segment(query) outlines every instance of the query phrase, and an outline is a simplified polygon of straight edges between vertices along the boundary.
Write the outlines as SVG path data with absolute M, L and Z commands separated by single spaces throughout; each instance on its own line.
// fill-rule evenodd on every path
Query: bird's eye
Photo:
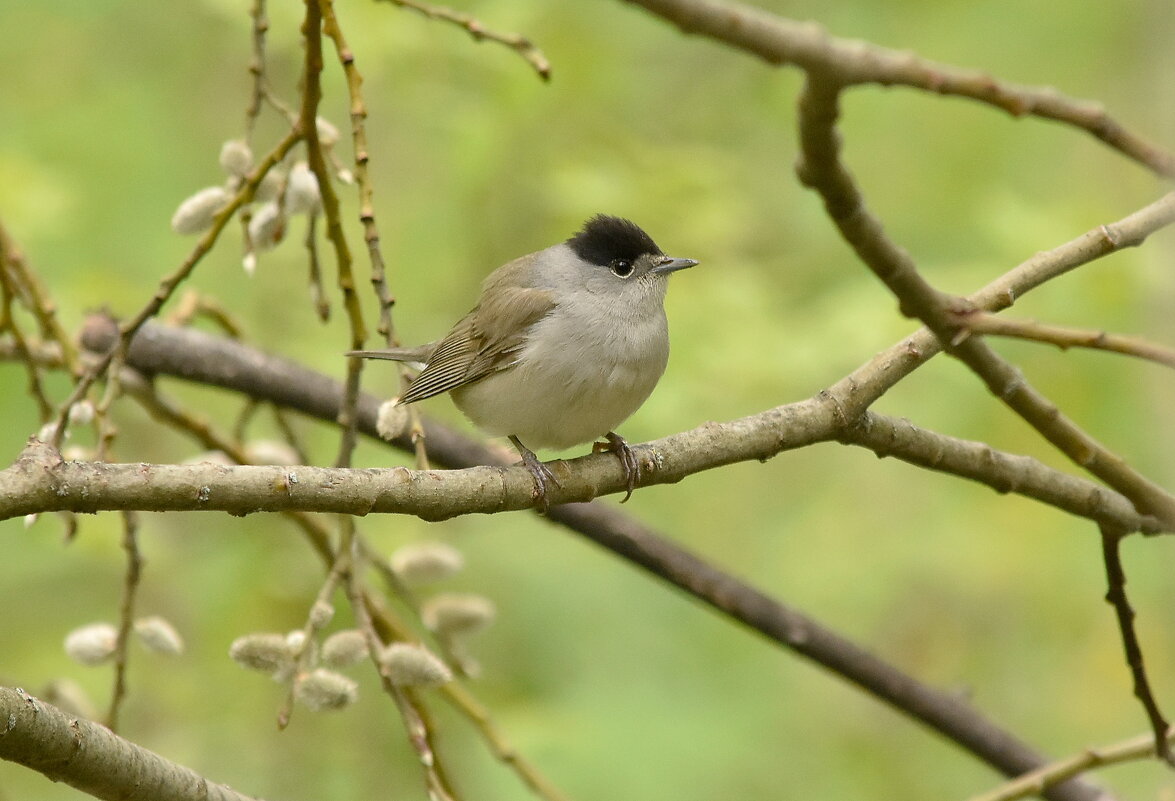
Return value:
M 610 264 L 610 268 L 613 273 L 619 277 L 625 278 L 632 274 L 633 270 L 633 265 L 630 261 L 622 259 L 617 259 Z

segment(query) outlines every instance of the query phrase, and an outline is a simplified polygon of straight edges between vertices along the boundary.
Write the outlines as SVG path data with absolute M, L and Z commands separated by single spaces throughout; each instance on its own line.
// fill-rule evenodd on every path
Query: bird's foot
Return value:
M 509 438 L 516 448 L 521 456 L 523 464 L 531 474 L 534 484 L 532 496 L 540 504 L 541 510 L 545 513 L 549 511 L 549 503 L 547 495 L 548 488 L 551 484 L 558 488 L 562 486 L 548 466 L 538 459 L 536 455 L 522 444 L 517 437 L 511 435 Z
M 611 451 L 617 455 L 625 472 L 626 482 L 626 494 L 620 503 L 624 503 L 630 498 L 641 475 L 640 461 L 625 439 L 613 432 L 606 433 L 607 443 L 593 443 L 593 452 Z

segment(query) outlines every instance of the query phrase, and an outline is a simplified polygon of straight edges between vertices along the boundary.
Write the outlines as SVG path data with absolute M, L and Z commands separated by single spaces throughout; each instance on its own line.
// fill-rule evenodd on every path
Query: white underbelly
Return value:
M 660 317 L 649 330 L 619 332 L 615 329 L 592 338 L 550 329 L 537 331 L 530 344 L 522 350 L 514 366 L 452 392 L 454 402 L 476 426 L 494 436 L 514 435 L 530 449 L 549 448 L 559 450 L 597 439 L 614 430 L 646 401 L 666 367 L 668 355 L 667 339 L 664 335 L 664 317 Z M 551 341 L 571 343 L 557 349 L 534 344 Z M 645 343 L 645 347 L 634 347 L 635 342 Z

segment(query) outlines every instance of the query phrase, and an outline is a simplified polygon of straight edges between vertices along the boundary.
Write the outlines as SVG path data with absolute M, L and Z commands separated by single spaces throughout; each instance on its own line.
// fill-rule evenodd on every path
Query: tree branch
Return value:
M 346 472 L 314 467 L 132 466 L 62 464 L 55 488 L 50 492 L 39 474 L 25 480 L 22 490 L 0 488 L 0 517 L 17 515 L 40 503 L 59 505 L 88 504 L 84 511 L 96 511 L 97 488 L 91 487 L 85 499 L 70 494 L 80 480 L 119 480 L 119 492 L 137 493 L 141 502 L 151 501 L 135 476 L 142 468 L 173 489 L 168 497 L 155 497 L 156 510 L 289 511 L 400 512 L 429 519 L 530 508 L 532 480 L 524 467 L 485 467 L 500 464 L 497 454 L 443 426 L 428 422 L 426 432 L 432 457 L 441 465 L 466 470 L 412 471 L 402 468 Z M 641 484 L 674 483 L 694 473 L 740 461 L 761 460 L 811 443 L 834 440 L 868 447 L 878 453 L 987 484 L 1000 492 L 1016 492 L 1081 516 L 1134 531 L 1168 530 L 1153 518 L 1137 514 L 1123 496 L 1087 480 L 1056 471 L 1028 457 L 1002 453 L 983 445 L 937 434 L 884 416 L 844 413 L 881 370 L 892 374 L 892 362 L 875 360 L 818 396 L 725 423 L 714 423 L 636 447 L 646 465 Z M 262 353 L 241 343 L 197 331 L 148 324 L 131 343 L 127 364 L 145 374 L 168 374 L 229 389 L 334 422 L 342 389 L 338 382 L 291 361 Z M 624 489 L 625 478 L 615 459 L 603 453 L 552 464 L 565 486 L 551 493 L 558 502 L 582 501 Z M 81 335 L 84 347 L 99 350 L 115 342 L 115 323 L 94 315 Z M 364 393 L 357 406 L 359 431 L 373 438 L 379 401 Z M 412 439 L 405 434 L 392 444 L 411 453 Z M 246 484 L 262 494 L 253 498 L 242 493 Z M 286 488 L 291 470 L 296 473 L 298 484 Z M 202 501 L 197 490 L 207 487 Z
M 1126 593 L 1126 575 L 1121 561 L 1120 546 L 1124 533 L 1104 524 L 1101 529 L 1103 558 L 1108 588 L 1104 599 L 1113 607 L 1118 622 L 1126 661 L 1132 677 L 1134 694 L 1143 707 L 1152 726 L 1154 748 L 1157 755 L 1169 764 L 1175 767 L 1175 757 L 1172 753 L 1168 740 L 1170 725 L 1164 717 L 1153 694 L 1145 667 L 1142 650 L 1134 624 L 1135 614 Z
M 791 20 L 748 5 L 714 0 L 625 0 L 667 20 L 686 33 L 704 35 L 757 56 L 774 65 L 792 64 L 810 72 L 819 72 L 841 85 L 873 84 L 910 87 L 937 94 L 963 97 L 999 108 L 1017 117 L 1034 116 L 1076 127 L 1159 175 L 1175 178 L 1175 155 L 1130 132 L 1107 113 L 1100 103 L 1067 97 L 1051 87 L 1032 87 L 1003 82 L 986 73 L 920 58 L 913 53 L 833 36 L 817 23 Z
M 54 781 L 60 781 L 97 798 L 112 801 L 149 798 L 153 801 L 258 801 L 227 786 L 210 782 L 198 774 L 120 737 L 101 725 L 82 719 L 72 718 L 59 709 L 18 689 L 0 687 L 0 741 L 0 757 L 35 770 Z
M 857 255 L 898 299 L 903 314 L 921 320 L 953 355 L 974 371 L 997 397 L 1075 463 L 1129 498 L 1140 512 L 1161 518 L 1166 526 L 1175 525 L 1175 496 L 1151 481 L 1065 416 L 1053 403 L 1027 383 L 1020 371 L 1002 359 L 979 337 L 959 336 L 961 329 L 955 320 L 959 310 L 967 308 L 965 301 L 940 292 L 921 276 L 911 256 L 888 237 L 879 219 L 870 212 L 854 180 L 840 159 L 840 141 L 836 130 L 842 86 L 832 76 L 809 74 L 799 105 L 802 156 L 796 169 L 803 183 L 821 194 L 829 216 Z

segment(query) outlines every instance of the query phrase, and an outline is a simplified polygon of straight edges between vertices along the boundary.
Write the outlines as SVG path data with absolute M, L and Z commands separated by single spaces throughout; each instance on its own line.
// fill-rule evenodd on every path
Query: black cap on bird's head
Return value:
M 595 265 L 606 266 L 618 260 L 634 261 L 642 255 L 664 255 L 652 238 L 633 222 L 619 217 L 598 214 L 587 221 L 579 232 L 567 240 L 567 244 L 578 257 Z

